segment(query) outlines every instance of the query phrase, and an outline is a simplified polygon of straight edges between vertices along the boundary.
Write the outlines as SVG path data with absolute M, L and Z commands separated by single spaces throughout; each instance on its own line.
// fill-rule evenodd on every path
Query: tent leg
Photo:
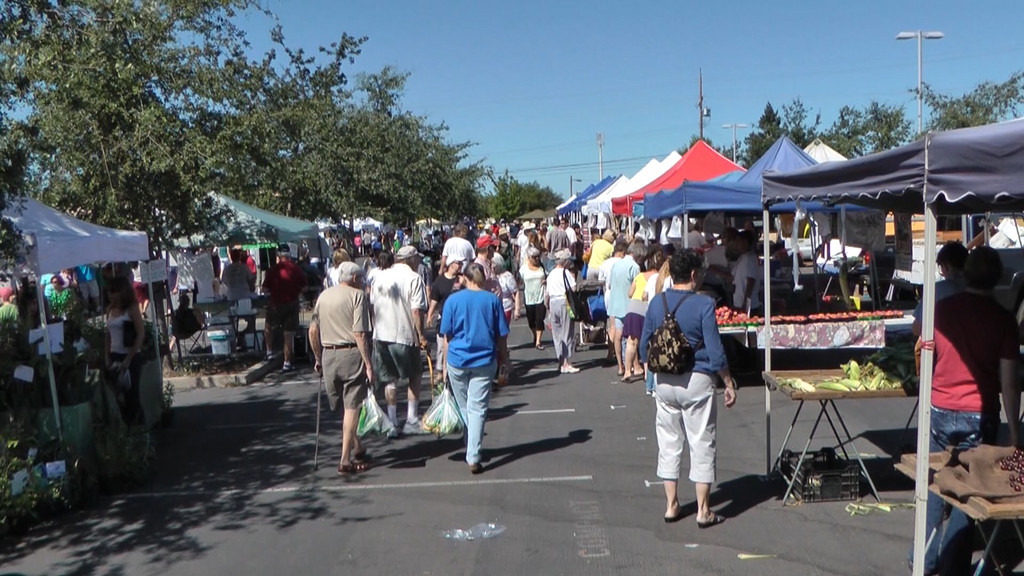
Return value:
M 763 213 L 763 220 L 764 294 L 764 372 L 771 372 L 771 292 L 769 226 L 769 213 L 767 209 Z M 766 476 L 770 476 L 772 471 L 771 416 L 771 392 L 766 382 L 764 386 L 765 400 L 765 420 Z
M 44 297 L 44 287 L 39 283 L 37 278 L 37 297 L 40 320 L 43 336 L 43 343 L 45 348 L 47 361 L 47 367 L 52 403 L 56 425 L 58 438 L 62 453 L 63 449 L 63 443 L 62 422 L 60 413 L 55 375 L 53 364 L 52 350 L 52 346 L 49 334 Z M 71 344 L 65 342 L 65 346 Z
M 918 433 L 917 444 L 917 462 L 915 474 L 915 521 L 913 567 L 915 576 L 923 576 L 925 552 L 929 467 L 932 377 L 934 364 L 934 350 L 923 349 L 921 360 L 921 378 L 919 390 Z M 924 281 L 922 334 L 921 339 L 926 342 L 934 340 L 935 265 L 936 251 L 936 216 L 933 206 L 925 205 L 924 262 Z M 927 198 L 927 178 L 923 197 Z M 925 165 L 927 175 L 927 145 Z

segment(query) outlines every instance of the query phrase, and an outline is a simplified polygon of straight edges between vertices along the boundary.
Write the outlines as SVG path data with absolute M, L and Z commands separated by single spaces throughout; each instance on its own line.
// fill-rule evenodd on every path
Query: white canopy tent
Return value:
M 63 269 L 99 262 L 114 262 L 147 261 L 149 254 L 149 241 L 146 233 L 111 229 L 86 222 L 60 212 L 33 199 L 24 199 L 14 203 L 3 212 L 3 218 L 10 220 L 22 234 L 27 252 L 16 264 L 18 272 L 38 278 L 45 273 L 56 273 Z M 52 357 L 52 351 L 49 329 L 42 329 L 43 342 L 47 355 L 50 390 L 59 441 L 63 442 L 63 436 Z M 36 289 L 38 301 L 41 326 L 46 327 L 45 305 L 43 301 L 43 286 Z
M 804 148 L 805 152 L 820 164 L 836 161 L 844 161 L 849 159 L 826 144 L 820 139 L 816 138 L 811 144 Z
M 593 200 L 587 202 L 583 210 L 584 214 L 596 214 L 601 213 L 608 214 L 612 213 L 612 200 L 635 192 L 650 183 L 663 174 L 677 162 L 681 157 L 678 152 L 674 151 L 661 161 L 652 158 L 641 170 L 625 181 L 621 180 Z
M 24 263 L 20 265 L 21 271 L 38 277 L 46 273 L 55 273 L 61 270 L 95 262 L 128 262 L 148 259 L 149 247 L 147 233 L 111 229 L 86 222 L 65 214 L 33 199 L 25 199 L 4 210 L 3 217 L 11 221 L 23 235 L 27 249 Z

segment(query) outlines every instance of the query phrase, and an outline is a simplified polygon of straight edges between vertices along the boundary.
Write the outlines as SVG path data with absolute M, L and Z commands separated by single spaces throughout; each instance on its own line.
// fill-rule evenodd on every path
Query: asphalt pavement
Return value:
M 851 517 L 842 501 L 782 507 L 783 482 L 766 479 L 765 394 L 756 374 L 745 379 L 735 408 L 726 411 L 719 396 L 718 477 L 712 496 L 713 507 L 728 519 L 724 524 L 700 531 L 695 524 L 692 484 L 681 482 L 680 494 L 690 514 L 676 525 L 663 523 L 664 490 L 655 475 L 657 448 L 654 426 L 654 401 L 643 394 L 643 383 L 619 384 L 614 368 L 603 366 L 604 349 L 579 352 L 580 374 L 560 375 L 550 345 L 543 353 L 526 344 L 530 333 L 523 322 L 515 322 L 510 340 L 516 368 L 512 382 L 493 393 L 484 442 L 485 473 L 470 475 L 459 439 L 428 436 L 368 440 L 374 468 L 360 475 L 339 477 L 335 470 L 340 452 L 340 417 L 323 410 L 319 471 L 312 470 L 318 382 L 309 368 L 245 388 L 194 390 L 177 394 L 175 427 L 159 431 L 158 462 L 152 482 L 132 494 L 102 499 L 95 507 L 35 528 L 22 541 L 2 541 L 0 573 L 62 575 L 355 574 L 364 575 L 537 574 L 683 574 L 820 575 L 904 574 L 913 531 L 913 511 L 900 509 Z M 844 418 L 886 503 L 910 502 L 913 484 L 894 473 L 887 453 L 897 449 L 914 399 L 841 401 Z M 772 439 L 776 452 L 797 406 L 777 393 L 772 396 Z M 482 523 L 502 524 L 505 531 L 489 539 L 458 541 L 444 539 L 443 532 Z M 800 448 L 817 412 L 806 406 L 793 436 Z M 828 361 L 803 352 L 777 356 L 776 364 Z M 824 424 L 811 449 L 830 444 Z M 862 482 L 864 501 L 875 502 Z

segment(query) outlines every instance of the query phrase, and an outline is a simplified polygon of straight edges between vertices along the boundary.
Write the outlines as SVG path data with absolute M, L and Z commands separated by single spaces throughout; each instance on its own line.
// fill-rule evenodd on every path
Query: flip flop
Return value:
M 663 517 L 665 523 L 673 523 L 677 522 L 683 518 L 685 514 L 681 506 L 677 506 L 677 509 L 675 514 L 671 516 L 667 516 Z
M 353 453 L 353 459 L 357 461 L 368 461 L 372 460 L 372 457 L 365 449 L 358 452 Z
M 711 519 L 706 521 L 702 522 L 698 520 L 697 525 L 699 529 L 705 529 L 724 522 L 726 517 L 713 513 Z

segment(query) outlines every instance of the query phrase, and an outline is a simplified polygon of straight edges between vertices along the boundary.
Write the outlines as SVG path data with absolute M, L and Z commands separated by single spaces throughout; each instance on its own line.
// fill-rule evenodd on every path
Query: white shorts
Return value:
M 684 444 L 688 442 L 690 451 L 690 468 L 689 479 L 696 483 L 713 483 L 715 479 L 717 450 L 716 445 L 716 416 L 715 379 L 708 375 L 696 372 L 682 375 L 656 374 L 656 431 L 659 449 L 657 474 L 660 479 L 678 481 Z

